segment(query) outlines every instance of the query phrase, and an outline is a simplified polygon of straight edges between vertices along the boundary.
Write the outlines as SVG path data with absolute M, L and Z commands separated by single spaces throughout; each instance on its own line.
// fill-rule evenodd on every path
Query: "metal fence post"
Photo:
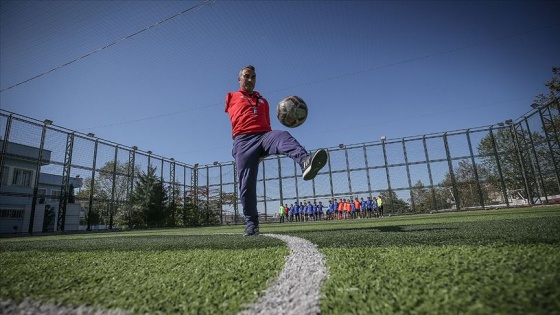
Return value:
M 388 165 L 387 154 L 386 155 L 385 137 L 382 137 L 381 140 L 383 154 L 387 180 L 388 188 L 388 195 L 391 207 L 391 215 L 394 211 L 394 203 L 392 197 L 392 193 L 390 177 L 389 169 Z
M 171 157 L 170 162 L 170 177 L 171 197 L 171 201 L 169 206 L 171 207 L 172 215 L 172 222 L 173 226 L 177 225 L 176 220 L 177 205 L 176 200 L 177 196 L 176 195 L 176 166 L 175 159 Z
M 114 220 L 115 206 L 115 198 L 116 190 L 117 176 L 118 152 L 118 145 L 115 145 L 115 150 L 113 162 L 112 186 L 111 191 L 111 202 L 109 224 L 109 229 L 113 229 Z
M 353 195 L 352 187 L 351 183 L 351 179 L 349 161 L 348 152 L 347 147 L 343 145 L 341 148 L 344 150 L 345 156 L 346 166 L 346 170 L 348 182 L 349 195 Z
M 402 138 L 402 145 L 405 162 L 406 168 L 407 176 L 409 191 L 410 198 L 412 211 L 415 212 L 415 203 L 413 191 L 411 178 L 410 174 L 408 157 L 404 138 Z
M 236 161 L 232 161 L 234 177 L 234 197 L 235 195 L 234 202 L 234 221 L 236 225 L 238 222 L 238 196 L 239 191 L 238 182 L 237 183 L 238 179 L 237 168 L 235 162 Z
M 277 157 L 278 169 L 278 173 L 279 179 L 278 177 L 279 183 L 279 193 L 280 203 L 283 204 L 284 204 L 283 194 L 282 175 L 282 170 L 281 165 L 280 156 Z
M 87 230 L 91 232 L 91 222 L 93 211 L 93 205 L 95 181 L 96 164 L 98 145 L 98 141 L 96 138 L 94 148 L 94 153 L 92 169 L 91 181 L 90 186 L 89 207 L 88 211 Z
M 369 197 L 372 197 L 371 192 L 371 182 L 369 170 L 368 156 L 367 153 L 366 146 L 367 145 L 363 144 L 363 149 L 365 165 L 365 169 L 367 182 L 368 192 Z
M 295 187 L 295 191 L 296 197 L 295 195 L 296 202 L 299 202 L 299 188 L 298 181 L 297 168 L 298 166 L 294 159 L 293 164 L 294 162 L 294 173 Z
M 262 167 L 263 185 L 263 194 L 264 210 L 265 216 L 264 220 L 266 223 L 267 213 L 267 202 L 266 183 L 266 178 L 265 173 L 266 175 L 266 169 L 265 165 L 266 161 L 264 159 L 261 163 Z M 257 216 L 258 214 L 258 209 L 257 211 Z
M 14 115 L 10 114 L 7 119 L 2 146 L 2 150 L 0 156 L 0 172 L 3 176 L 0 176 L 0 188 L 2 185 L 2 181 L 7 179 L 8 174 L 4 174 L 5 157 L 6 157 L 8 150 L 7 152 L 9 142 L 11 127 L 13 116 Z M 3 177 L 6 176 L 6 178 Z
M 430 160 L 427 145 L 426 138 L 424 135 L 422 139 L 423 141 L 423 145 L 425 156 L 428 174 L 429 176 L 430 188 L 432 195 L 432 206 L 433 210 L 437 210 L 436 196 L 435 191 L 431 169 Z
M 210 206 L 209 208 L 210 200 L 210 194 L 209 171 L 209 166 L 206 166 L 206 224 L 209 225 L 210 223 Z
M 451 157 L 448 143 L 447 138 L 447 133 L 443 133 L 444 148 L 445 147 L 447 161 L 449 169 L 449 172 L 452 184 L 453 198 L 455 202 L 455 208 L 458 210 L 462 209 L 461 208 L 459 192 L 457 188 L 457 185 L 454 172 L 453 165 Z
M 526 117 L 524 119 L 526 127 L 527 133 L 527 137 L 524 137 L 525 142 L 532 154 L 532 155 L 527 152 L 527 156 L 530 161 L 530 166 L 532 170 L 532 173 L 537 175 L 537 178 L 533 178 L 533 183 L 536 182 L 536 189 L 539 194 L 539 199 L 540 201 L 543 194 L 544 196 L 545 202 L 548 203 L 548 199 L 547 194 L 544 183 L 536 149 L 535 150 L 535 145 L 528 121 Z
M 129 152 L 128 169 L 127 173 L 129 181 L 127 187 L 128 207 L 129 205 L 128 214 L 128 225 L 130 229 L 132 226 L 132 220 L 134 201 L 134 191 L 135 169 L 135 152 L 138 148 L 134 145 Z
M 327 161 L 328 167 L 329 176 L 329 180 L 330 188 L 331 198 L 334 198 L 334 188 L 332 174 L 332 169 L 331 160 L 330 156 L 331 156 L 330 152 L 327 148 L 327 152 L 329 157 Z M 296 188 L 297 186 L 297 181 L 296 183 Z
M 528 204 L 534 204 L 532 187 L 530 185 L 528 179 L 528 173 L 526 169 L 521 148 L 515 127 L 515 124 L 510 120 L 505 121 L 509 126 L 509 128 L 512 139 L 517 154 L 518 162 L 520 168 L 527 200 Z
M 471 141 L 470 134 L 470 129 L 467 129 L 466 135 L 469 148 L 469 151 L 475 179 L 478 193 L 479 197 L 479 202 L 483 209 L 485 208 L 485 204 L 483 195 L 478 174 L 478 168 L 475 160 Z
M 219 167 L 219 175 L 220 187 L 219 191 L 220 195 L 219 201 L 220 211 L 220 224 L 224 225 L 223 224 L 223 181 L 222 164 L 220 163 L 218 163 Z
M 500 180 L 501 187 L 502 189 L 502 193 L 506 203 L 507 207 L 509 207 L 509 200 L 505 183 L 503 175 L 501 168 L 501 165 L 498 152 L 492 126 L 490 126 L 489 129 L 489 133 L 496 161 L 497 168 Z
M 33 189 L 33 195 L 32 202 L 28 233 L 33 234 L 34 218 L 36 210 L 38 189 L 39 181 L 41 166 L 43 158 L 43 154 L 47 127 L 52 124 L 51 120 L 46 119 L 43 123 L 39 149 L 37 162 L 35 171 L 35 175 Z
M 66 212 L 69 194 L 69 182 L 72 160 L 74 137 L 74 133 L 69 133 L 67 136 L 66 148 L 62 179 L 61 192 L 59 200 L 57 230 L 60 231 L 64 231 L 65 225 Z
M 557 192 L 560 192 L 560 140 L 558 136 L 558 132 L 551 114 L 550 111 L 550 105 L 544 108 L 539 108 L 538 112 L 540 117 L 542 126 L 547 143 L 554 170 L 554 174 L 556 178 Z M 545 111 L 549 114 L 545 118 Z

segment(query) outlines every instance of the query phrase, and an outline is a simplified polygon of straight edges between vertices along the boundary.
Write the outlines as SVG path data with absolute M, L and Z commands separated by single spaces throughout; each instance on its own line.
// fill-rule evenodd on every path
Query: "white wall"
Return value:
M 59 203 L 48 203 L 46 204 L 40 204 L 36 205 L 33 225 L 33 233 L 41 233 L 43 229 L 44 216 L 47 205 L 54 209 L 54 231 L 56 231 L 58 223 L 58 215 Z M 79 204 L 67 204 L 66 210 L 65 227 L 64 231 L 79 231 L 80 211 L 82 211 L 82 206 Z M 23 221 L 23 231 L 21 232 L 27 233 L 29 229 L 29 223 L 31 215 L 31 205 L 25 205 L 25 215 Z

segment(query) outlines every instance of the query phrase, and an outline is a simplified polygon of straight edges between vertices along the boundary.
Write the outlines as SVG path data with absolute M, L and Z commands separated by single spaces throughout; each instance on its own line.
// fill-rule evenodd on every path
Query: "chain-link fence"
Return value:
M 352 199 L 379 196 L 384 200 L 385 215 L 471 209 L 558 202 L 560 198 L 560 177 L 559 104 L 558 100 L 541 106 L 535 105 L 532 111 L 514 121 L 509 120 L 489 126 L 397 139 L 382 139 L 376 142 L 357 144 L 341 144 L 328 149 L 330 159 L 326 167 L 311 181 L 302 181 L 299 166 L 286 156 L 270 156 L 261 163 L 258 184 L 258 207 L 264 221 L 274 220 L 280 205 L 306 201 L 322 201 L 326 206 L 332 198 Z M 0 233 L 18 233 L 125 228 L 189 226 L 242 223 L 243 219 L 237 197 L 237 183 L 235 164 L 215 162 L 209 165 L 191 165 L 97 138 L 92 134 L 84 134 L 53 125 L 51 121 L 41 121 L 0 110 L 1 140 Z

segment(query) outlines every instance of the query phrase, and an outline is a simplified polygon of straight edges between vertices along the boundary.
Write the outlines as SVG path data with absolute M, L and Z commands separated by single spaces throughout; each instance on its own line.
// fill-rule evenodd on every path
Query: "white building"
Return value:
M 5 156 L 3 156 L 4 164 L 0 173 L 1 184 L 0 189 L 0 234 L 28 233 L 30 226 L 35 179 L 39 154 L 39 148 L 8 142 Z M 62 175 L 40 173 L 37 190 L 37 194 L 32 233 L 52 231 L 56 230 L 58 215 L 60 193 L 62 184 Z M 79 214 L 82 210 L 81 204 L 66 204 L 65 231 L 79 230 Z M 43 155 L 40 165 L 44 166 L 50 163 L 51 152 L 43 149 Z M 82 178 L 70 178 L 70 184 L 79 189 L 82 185 Z M 0 148 L 4 146 L 4 141 L 0 139 Z

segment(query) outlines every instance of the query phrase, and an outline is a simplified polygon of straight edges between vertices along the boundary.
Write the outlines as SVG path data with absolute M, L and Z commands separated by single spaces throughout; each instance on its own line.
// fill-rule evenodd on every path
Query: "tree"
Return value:
M 93 200 L 104 200 L 105 197 L 101 194 L 102 190 L 98 182 L 95 180 L 92 188 L 91 182 L 91 178 L 85 178 L 84 183 L 84 187 L 78 193 L 75 198 L 77 201 L 81 201 L 82 205 L 85 209 L 84 217 L 84 221 L 79 224 L 91 226 L 103 223 L 101 219 L 101 212 L 99 207 L 97 207 L 97 204 L 92 203 L 92 209 L 89 209 L 89 202 L 91 193 L 93 190 Z
M 212 225 L 219 225 L 221 222 L 220 218 L 222 206 L 226 204 L 232 204 L 235 199 L 231 196 L 234 194 L 223 193 L 220 197 L 220 193 L 218 189 L 210 189 L 206 186 L 200 186 L 191 190 L 182 210 L 183 221 L 187 225 L 191 226 Z
M 523 197 L 528 199 L 530 193 L 534 198 L 536 193 L 531 187 L 539 187 L 542 193 L 558 192 L 558 184 L 553 176 L 547 176 L 548 173 L 553 174 L 558 172 L 552 160 L 549 145 L 545 136 L 553 131 L 546 128 L 556 129 L 555 134 L 560 128 L 560 119 L 558 113 L 558 98 L 560 94 L 560 68 L 554 66 L 553 71 L 554 75 L 552 79 L 545 84 L 549 90 L 548 94 L 540 94 L 535 97 L 535 104 L 545 106 L 553 112 L 551 124 L 542 126 L 542 134 L 534 130 L 528 131 L 522 122 L 497 129 L 493 134 L 489 134 L 482 139 L 477 148 L 479 153 L 482 157 L 484 166 L 487 170 L 486 183 L 493 192 L 503 192 L 503 185 L 508 195 L 512 191 L 522 192 Z M 554 142 L 554 147 L 559 147 L 557 134 L 553 137 L 548 137 L 549 141 Z
M 86 215 L 90 213 L 92 214 L 91 218 L 101 223 L 108 222 L 110 230 L 115 223 L 122 225 L 126 225 L 129 221 L 127 216 L 128 210 L 126 209 L 128 196 L 128 189 L 130 181 L 127 173 L 129 168 L 128 162 L 124 163 L 119 162 L 109 161 L 102 166 L 99 170 L 97 170 L 93 189 L 91 186 L 91 177 L 84 180 L 84 187 L 77 195 L 77 200 L 84 201 L 84 206 L 89 207 L 89 201 L 92 188 L 93 190 L 93 209 L 87 211 Z M 138 173 L 140 169 L 136 165 L 133 172 Z
M 412 189 L 412 199 L 413 197 L 415 207 L 413 211 L 418 213 L 425 212 L 433 208 L 434 203 L 435 205 L 435 200 L 433 199 L 431 191 L 427 188 L 424 185 L 419 179 Z
M 198 226 L 200 225 L 199 220 L 199 216 L 197 215 L 198 211 L 198 206 L 197 206 L 192 202 L 191 198 L 187 198 L 187 199 L 180 210 L 180 215 L 182 219 L 182 224 L 185 226 Z
M 458 194 L 458 196 L 452 196 L 455 202 L 459 201 L 459 204 L 461 208 L 482 206 L 483 201 L 485 205 L 489 200 L 487 186 L 477 183 L 477 176 L 475 176 L 475 169 L 473 165 L 466 160 L 460 160 L 458 166 L 454 169 L 455 183 Z M 489 175 L 486 169 L 483 165 L 477 165 L 476 172 L 479 182 L 481 178 L 485 178 Z M 451 173 L 447 173 L 442 183 L 443 186 L 448 187 L 452 187 Z
M 109 161 L 99 169 L 97 177 L 95 182 L 98 190 L 96 192 L 95 198 L 104 204 L 99 204 L 100 208 L 106 209 L 105 214 L 109 222 L 109 228 L 113 228 L 114 218 L 118 211 L 118 207 L 125 204 L 125 200 L 127 200 L 128 189 L 130 182 L 128 175 L 129 163 Z M 134 174 L 139 172 L 139 167 L 135 165 L 133 170 Z
M 548 94 L 539 94 L 535 97 L 534 102 L 540 105 L 546 105 L 551 102 L 555 102 L 554 107 L 558 112 L 560 104 L 557 102 L 560 97 L 560 67 L 552 67 L 553 77 L 549 81 L 544 84 L 548 89 Z
M 483 165 L 488 171 L 485 179 L 488 186 L 492 191 L 502 191 L 502 179 L 504 184 L 507 189 L 514 190 L 523 190 L 524 184 L 523 174 L 525 165 L 529 165 L 530 161 L 523 161 L 520 157 L 514 134 L 513 127 L 499 128 L 493 135 L 489 134 L 482 138 L 477 148 L 479 153 L 482 157 Z
M 535 97 L 534 102 L 541 107 L 540 113 L 543 118 L 543 132 L 551 149 L 548 153 L 542 160 L 548 162 L 541 168 L 544 178 L 544 189 L 548 195 L 553 195 L 560 194 L 560 181 L 559 177 L 560 157 L 558 150 L 560 147 L 560 85 L 560 67 L 553 67 L 552 71 L 554 75 L 545 85 L 548 89 L 548 94 L 540 94 Z
M 168 198 L 168 192 L 165 188 L 163 182 L 155 174 L 156 168 L 149 166 L 147 172 L 139 174 L 134 188 L 133 197 L 134 202 L 133 209 L 133 215 L 141 217 L 144 220 L 135 220 L 143 223 L 142 225 L 149 227 L 164 227 L 169 215 L 167 204 Z
M 86 209 L 84 216 L 84 221 L 86 221 L 82 224 L 87 225 L 89 222 L 89 225 L 97 225 L 105 223 L 103 222 L 101 216 L 101 212 L 97 209 L 95 208 L 90 211 L 87 211 L 90 209 Z
M 395 191 L 391 190 L 386 190 L 382 192 L 381 191 L 380 195 L 383 202 L 384 212 L 387 213 L 404 213 L 409 212 L 410 207 L 408 203 L 404 200 L 400 199 L 397 195 Z

